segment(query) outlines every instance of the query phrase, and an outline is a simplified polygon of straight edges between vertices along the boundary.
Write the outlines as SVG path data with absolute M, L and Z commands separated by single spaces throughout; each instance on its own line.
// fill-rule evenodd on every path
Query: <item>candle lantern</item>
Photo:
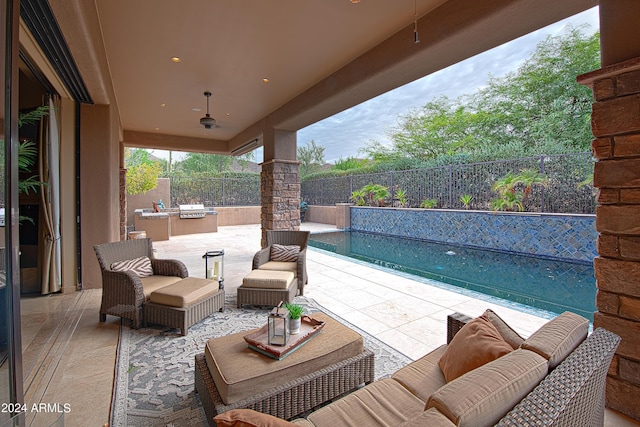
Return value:
M 218 281 L 220 290 L 224 288 L 223 282 L 224 280 L 223 270 L 224 268 L 224 250 L 214 250 L 212 251 L 208 251 L 202 256 L 205 260 L 205 278 L 213 280 Z
M 282 346 L 286 345 L 290 337 L 289 322 L 289 312 L 286 308 L 282 307 L 282 302 L 271 311 L 268 317 L 268 345 L 278 345 Z

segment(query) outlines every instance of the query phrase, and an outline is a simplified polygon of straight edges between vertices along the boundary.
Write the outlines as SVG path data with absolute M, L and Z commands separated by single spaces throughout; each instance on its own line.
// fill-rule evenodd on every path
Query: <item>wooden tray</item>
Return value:
M 290 336 L 288 343 L 284 346 L 276 346 L 268 344 L 268 325 L 265 325 L 261 328 L 249 334 L 244 336 L 244 338 L 250 348 L 276 360 L 281 360 L 299 348 L 321 331 L 325 324 L 325 322 L 314 319 L 308 316 L 302 316 L 301 319 L 300 333 Z

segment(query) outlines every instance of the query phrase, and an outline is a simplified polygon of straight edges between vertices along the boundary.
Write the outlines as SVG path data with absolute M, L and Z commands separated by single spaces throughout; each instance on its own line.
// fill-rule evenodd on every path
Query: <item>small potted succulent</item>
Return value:
M 301 321 L 301 317 L 303 313 L 304 309 L 301 305 L 296 304 L 287 302 L 283 305 L 289 312 L 290 319 L 289 324 L 290 334 L 294 335 L 300 332 Z

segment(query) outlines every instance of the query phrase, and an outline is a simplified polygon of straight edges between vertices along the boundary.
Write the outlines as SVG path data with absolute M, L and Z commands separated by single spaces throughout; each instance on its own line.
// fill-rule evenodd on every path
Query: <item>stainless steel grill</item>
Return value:
M 206 214 L 203 204 L 195 204 L 191 205 L 179 205 L 179 216 L 181 219 L 185 219 L 204 218 Z

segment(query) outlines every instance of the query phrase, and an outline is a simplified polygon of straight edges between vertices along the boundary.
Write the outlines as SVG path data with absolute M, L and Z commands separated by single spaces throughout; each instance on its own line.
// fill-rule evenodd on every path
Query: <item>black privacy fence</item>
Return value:
M 523 171 L 534 171 L 545 176 L 545 185 L 533 185 L 530 192 L 522 202 L 524 211 L 535 212 L 593 214 L 595 210 L 595 192 L 592 184 L 593 164 L 591 153 L 554 155 L 419 169 L 305 180 L 301 184 L 301 199 L 312 205 L 329 205 L 352 202 L 352 193 L 370 184 L 380 185 L 388 188 L 391 196 L 385 202 L 385 206 L 399 206 L 398 198 L 392 198 L 398 189 L 406 194 L 406 207 L 420 207 L 425 200 L 431 201 L 431 208 L 492 210 L 492 201 L 498 197 L 498 193 L 492 189 L 494 184 L 509 174 L 519 174 Z M 171 207 L 183 204 L 203 204 L 207 206 L 260 206 L 260 175 L 240 178 L 182 177 L 171 177 Z
M 208 207 L 215 206 L 260 206 L 260 175 L 238 178 L 186 177 L 172 177 L 170 183 L 171 205 L 175 207 L 182 204 L 203 204 Z
M 593 160 L 590 152 L 573 154 L 553 155 L 469 164 L 451 165 L 431 168 L 317 179 L 303 181 L 301 187 L 301 197 L 311 205 L 332 205 L 336 203 L 352 202 L 352 193 L 370 184 L 388 187 L 391 197 L 385 202 L 386 206 L 398 206 L 399 200 L 393 197 L 397 190 L 402 190 L 406 195 L 406 203 L 403 207 L 420 207 L 425 200 L 431 201 L 431 206 L 437 208 L 491 210 L 493 200 L 498 198 L 498 193 L 492 189 L 494 184 L 509 174 L 519 174 L 523 171 L 534 171 L 545 176 L 545 185 L 532 185 L 530 193 L 523 199 L 523 210 L 529 212 L 568 213 L 591 214 L 595 213 L 595 194 L 592 183 L 593 169 Z

